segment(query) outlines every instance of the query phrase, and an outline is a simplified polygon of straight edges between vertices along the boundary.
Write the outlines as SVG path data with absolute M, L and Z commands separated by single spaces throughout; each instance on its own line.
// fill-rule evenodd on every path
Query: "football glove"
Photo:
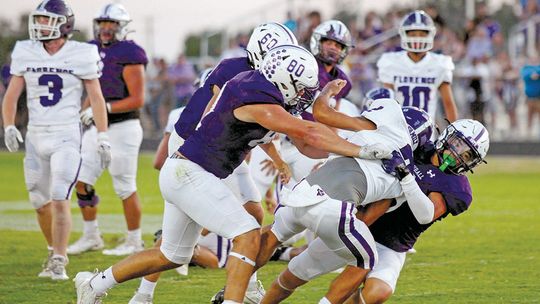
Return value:
M 21 134 L 19 130 L 13 125 L 10 125 L 4 128 L 4 138 L 5 144 L 7 148 L 10 152 L 14 152 L 18 151 L 19 147 L 19 142 L 22 143 L 23 139 Z
M 397 151 L 393 151 L 391 159 L 386 159 L 382 160 L 382 167 L 385 172 L 395 177 L 401 182 L 406 176 L 410 174 L 410 172 L 401 154 Z
M 111 149 L 108 136 L 105 132 L 99 132 L 98 135 L 97 139 L 98 147 L 98 153 L 100 157 L 101 163 L 101 167 L 104 169 L 109 167 L 111 160 Z
M 88 107 L 80 113 L 80 117 L 81 121 L 84 126 L 90 126 L 93 122 L 93 112 L 91 107 Z
M 379 159 L 388 159 L 392 157 L 392 150 L 383 144 L 379 143 L 375 144 L 361 147 L 358 156 L 359 158 L 366 159 L 374 160 Z

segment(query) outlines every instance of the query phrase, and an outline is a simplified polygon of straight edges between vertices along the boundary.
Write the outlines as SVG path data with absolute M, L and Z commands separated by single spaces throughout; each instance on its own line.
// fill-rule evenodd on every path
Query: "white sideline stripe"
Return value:
M 8 211 L 34 210 L 30 203 L 25 201 L 16 201 L 12 202 L 0 202 L 0 230 L 33 231 L 40 231 L 37 221 L 36 216 L 34 212 L 26 214 L 9 214 Z M 98 219 L 100 231 L 104 233 L 124 233 L 127 228 L 123 214 L 98 214 Z M 156 230 L 161 229 L 162 223 L 162 215 L 142 215 L 142 232 L 148 234 L 153 234 Z M 77 232 L 82 232 L 83 226 L 82 218 L 78 211 L 73 210 L 72 215 L 73 224 L 72 225 L 72 231 Z

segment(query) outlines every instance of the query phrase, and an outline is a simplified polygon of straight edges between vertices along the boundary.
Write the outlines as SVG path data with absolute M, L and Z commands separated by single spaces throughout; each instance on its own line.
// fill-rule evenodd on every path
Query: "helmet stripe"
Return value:
M 279 23 L 275 22 L 274 24 L 280 27 L 286 32 L 289 37 L 291 41 L 296 41 L 296 40 L 291 34 L 290 30 L 283 25 Z
M 107 17 L 109 17 L 109 12 L 108 12 L 110 8 L 112 5 L 113 4 L 108 4 L 105 8 L 104 12 L 104 16 Z
M 484 128 L 483 128 L 476 138 L 473 140 L 477 141 L 481 138 L 484 133 L 486 129 Z
M 38 8 L 38 10 L 43 10 L 45 6 L 49 1 L 50 0 L 46 0 L 42 2 Z

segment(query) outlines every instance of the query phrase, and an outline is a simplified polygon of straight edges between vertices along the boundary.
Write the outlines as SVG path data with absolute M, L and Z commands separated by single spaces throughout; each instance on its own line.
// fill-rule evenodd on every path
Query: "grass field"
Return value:
M 424 234 L 416 246 L 418 253 L 409 255 L 395 294 L 389 303 L 540 303 L 540 158 L 488 158 L 489 164 L 481 167 L 471 178 L 474 195 L 473 205 L 469 211 L 456 218 L 450 217 L 434 226 Z M 45 255 L 45 242 L 35 222 L 35 215 L 28 202 L 22 173 L 22 154 L 10 154 L 0 152 L 0 303 L 76 303 L 76 297 L 72 281 L 57 282 L 36 278 Z M 224 270 L 209 270 L 191 267 L 189 276 L 182 277 L 173 272 L 165 273 L 156 290 L 155 303 L 208 303 L 210 298 L 224 283 Z M 143 208 L 143 229 L 147 246 L 151 244 L 151 234 L 159 224 L 163 207 L 157 185 L 157 171 L 151 169 L 151 156 L 144 155 L 140 157 L 138 182 Z M 112 246 L 125 229 L 121 206 L 113 191 L 108 175 L 104 175 L 96 187 L 102 199 L 100 225 L 104 227 L 106 242 Z M 105 268 L 119 260 L 117 257 L 106 257 L 98 251 L 84 255 L 71 257 L 67 273 L 72 277 L 79 271 Z M 329 274 L 302 287 L 285 303 L 317 303 L 336 274 Z M 138 285 L 138 279 L 113 288 L 104 303 L 127 303 Z M 260 270 L 259 276 L 265 286 L 269 286 L 271 282 L 286 265 L 282 263 L 273 263 Z M 81 225 L 78 207 L 73 203 L 74 232 L 71 239 L 75 240 L 80 235 Z

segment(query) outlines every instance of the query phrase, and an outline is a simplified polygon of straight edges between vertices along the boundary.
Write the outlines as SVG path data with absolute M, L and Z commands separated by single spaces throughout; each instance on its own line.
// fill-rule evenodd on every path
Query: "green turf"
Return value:
M 407 262 L 398 283 L 397 292 L 388 303 L 540 303 L 540 222 L 539 201 L 540 193 L 540 159 L 491 158 L 488 165 L 481 167 L 471 178 L 474 195 L 473 205 L 467 213 L 455 218 L 451 217 L 435 225 L 426 232 L 416 246 L 418 253 L 407 257 Z M 54 282 L 36 277 L 45 254 L 45 242 L 39 232 L 23 232 L 14 230 L 0 230 L 0 303 L 75 303 L 75 294 L 72 282 Z M 208 303 L 209 298 L 224 284 L 224 271 L 190 268 L 189 277 L 182 277 L 173 272 L 166 273 L 156 290 L 155 303 Z M 22 154 L 0 153 L 0 207 L 11 202 L 27 200 L 22 171 Z M 140 160 L 138 182 L 144 214 L 161 215 L 162 204 L 157 184 L 157 171 L 151 168 L 151 156 L 143 155 Z M 324 293 L 334 275 L 326 275 L 299 289 L 286 303 L 317 303 Z M 78 271 L 106 267 L 117 261 L 117 257 L 107 257 L 98 252 L 70 258 L 69 273 L 72 277 Z M 117 200 L 112 189 L 109 176 L 105 174 L 96 187 L 103 201 L 100 205 L 101 213 L 122 214 L 121 206 Z M 138 284 L 136 280 L 116 287 L 110 291 L 104 303 L 127 303 Z M 278 273 L 285 267 L 285 263 L 272 263 L 261 270 L 259 275 L 265 286 L 269 286 Z M 0 213 L 0 222 L 14 213 L 27 214 L 30 221 L 35 216 L 27 210 L 10 210 Z M 105 235 L 106 242 L 110 244 L 122 234 Z M 151 231 L 144 231 L 147 245 L 151 243 Z M 79 216 L 76 204 L 73 204 L 74 217 Z M 74 233 L 72 240 L 80 236 Z

